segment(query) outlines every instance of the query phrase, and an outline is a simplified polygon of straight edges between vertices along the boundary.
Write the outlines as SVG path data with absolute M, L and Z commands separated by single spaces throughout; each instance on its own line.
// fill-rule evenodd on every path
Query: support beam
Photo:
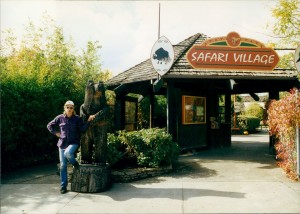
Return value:
M 125 100 L 118 96 L 116 97 L 115 106 L 115 116 L 114 120 L 115 128 L 116 132 L 118 130 L 123 130 L 125 127 Z
M 230 93 L 226 93 L 225 96 L 225 123 L 223 124 L 221 124 L 222 133 L 223 137 L 223 145 L 227 147 L 230 147 L 231 145 L 231 95 Z
M 296 128 L 296 139 L 295 139 L 297 150 L 297 173 L 299 179 L 300 177 L 300 140 L 299 125 L 297 121 Z M 295 96 L 296 100 L 296 107 L 295 111 L 297 111 L 297 108 L 299 108 L 298 100 L 299 94 L 299 90 L 296 90 Z M 298 62 L 300 60 L 299 58 Z
M 160 91 L 163 85 L 163 80 L 161 79 L 157 79 L 153 84 L 153 92 L 156 93 Z
M 259 101 L 259 96 L 257 94 L 253 93 L 249 93 L 252 98 L 256 101 Z
M 174 141 L 177 141 L 176 128 L 176 109 L 175 94 L 174 83 L 172 82 L 168 82 L 167 93 L 167 129 L 168 133 L 172 136 Z
M 153 128 L 154 126 L 154 95 L 152 92 L 149 96 L 150 103 L 150 107 L 149 112 L 150 110 L 149 119 L 149 128 Z
M 276 152 L 274 146 L 276 142 L 275 140 L 275 136 L 271 135 L 273 136 L 269 136 L 269 154 L 274 155 L 276 155 Z M 272 99 L 279 100 L 279 91 L 271 91 L 273 92 L 269 92 L 269 97 L 270 101 Z

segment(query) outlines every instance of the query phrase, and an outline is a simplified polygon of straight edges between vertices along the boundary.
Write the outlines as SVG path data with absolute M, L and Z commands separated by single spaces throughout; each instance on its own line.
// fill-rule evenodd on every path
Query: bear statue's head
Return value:
M 103 109 L 107 104 L 106 100 L 104 83 L 101 81 L 100 81 L 97 83 L 95 83 L 91 80 L 89 80 L 86 87 L 85 93 L 85 97 L 83 106 L 85 110 L 88 114 L 94 114 Z

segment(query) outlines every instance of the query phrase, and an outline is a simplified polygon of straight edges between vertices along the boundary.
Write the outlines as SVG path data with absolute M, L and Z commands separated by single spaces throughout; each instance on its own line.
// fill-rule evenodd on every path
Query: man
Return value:
M 56 117 L 48 123 L 47 127 L 50 132 L 51 133 L 59 138 L 57 145 L 59 149 L 60 169 L 60 173 L 61 187 L 60 192 L 63 194 L 67 192 L 68 179 L 67 166 L 67 162 L 71 163 L 75 169 L 79 169 L 79 164 L 76 160 L 74 154 L 79 146 L 80 142 L 80 138 L 81 132 L 84 132 L 87 128 L 90 121 L 94 119 L 94 115 L 89 117 L 86 124 L 83 124 L 81 118 L 77 116 L 74 108 L 74 103 L 71 101 L 67 101 L 64 106 L 64 112 Z

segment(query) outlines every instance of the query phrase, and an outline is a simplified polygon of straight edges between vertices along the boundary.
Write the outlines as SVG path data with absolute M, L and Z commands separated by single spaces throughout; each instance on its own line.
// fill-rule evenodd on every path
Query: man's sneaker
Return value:
M 60 191 L 62 193 L 60 194 L 65 194 L 67 192 L 67 188 L 66 187 L 62 187 Z
M 75 169 L 79 169 L 79 163 L 76 161 L 73 165 L 73 166 Z

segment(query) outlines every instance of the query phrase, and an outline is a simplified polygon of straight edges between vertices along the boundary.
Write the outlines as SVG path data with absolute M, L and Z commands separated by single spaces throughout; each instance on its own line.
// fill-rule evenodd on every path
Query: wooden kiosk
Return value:
M 268 92 L 270 99 L 279 99 L 279 91 L 288 91 L 292 88 L 299 86 L 296 70 L 287 70 L 276 68 L 279 58 L 276 52 L 255 40 L 242 37 L 237 32 L 231 32 L 226 36 L 210 38 L 200 33 L 196 34 L 173 46 L 175 55 L 171 68 L 163 75 L 159 75 L 153 67 L 150 58 L 112 78 L 106 82 L 107 88 L 116 92 L 115 119 L 115 128 L 119 130 L 125 129 L 126 123 L 125 119 L 127 96 L 130 92 L 150 97 L 152 101 L 154 95 L 165 95 L 167 99 L 167 130 L 173 136 L 173 140 L 177 142 L 181 149 L 208 147 L 231 146 L 231 95 L 246 93 L 255 96 L 255 93 Z M 225 105 L 220 106 L 218 101 L 222 95 Z

